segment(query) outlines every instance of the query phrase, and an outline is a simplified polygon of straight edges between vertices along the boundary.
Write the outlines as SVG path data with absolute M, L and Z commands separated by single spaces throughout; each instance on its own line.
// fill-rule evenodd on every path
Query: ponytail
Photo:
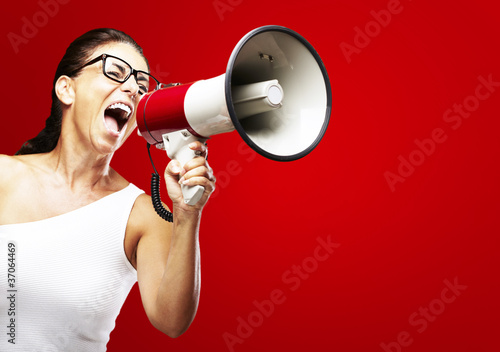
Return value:
M 16 152 L 16 155 L 31 154 L 44 153 L 52 151 L 56 146 L 58 142 L 61 131 L 62 119 L 62 113 L 61 104 L 53 89 L 52 96 L 52 102 L 51 115 L 46 120 L 44 129 L 35 137 L 25 142 L 22 146 L 19 151 Z

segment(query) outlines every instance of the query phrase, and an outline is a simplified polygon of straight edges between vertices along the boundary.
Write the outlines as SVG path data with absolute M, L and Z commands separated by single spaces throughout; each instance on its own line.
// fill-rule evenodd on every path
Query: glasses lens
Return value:
M 111 57 L 105 57 L 105 64 L 104 68 L 105 70 L 105 74 L 110 78 L 119 82 L 124 82 L 129 76 L 131 72 L 131 67 L 125 62 L 119 59 Z
M 150 74 L 143 72 L 137 72 L 137 83 L 142 94 L 145 94 L 149 92 L 154 91 L 157 87 L 157 81 Z
M 106 76 L 118 82 L 122 83 L 126 81 L 130 76 L 132 72 L 132 69 L 129 64 L 122 60 L 117 58 L 107 56 L 105 59 L 105 65 L 104 67 Z M 158 84 L 156 80 L 149 74 L 145 72 L 139 71 L 137 73 L 137 83 L 141 94 L 145 94 L 156 89 Z

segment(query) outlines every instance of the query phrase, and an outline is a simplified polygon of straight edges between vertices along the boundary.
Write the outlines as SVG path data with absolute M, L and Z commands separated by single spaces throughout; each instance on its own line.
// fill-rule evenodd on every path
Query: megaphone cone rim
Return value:
M 311 152 L 319 143 L 325 134 L 329 121 L 332 107 L 331 88 L 329 78 L 325 67 L 319 55 L 312 45 L 303 37 L 296 32 L 286 27 L 275 25 L 267 25 L 255 29 L 247 33 L 238 43 L 233 50 L 227 65 L 225 80 L 225 96 L 228 103 L 227 106 L 230 117 L 235 128 L 244 141 L 254 150 L 261 155 L 269 159 L 277 161 L 293 161 L 302 158 Z M 322 73 L 324 79 L 327 98 L 326 110 L 325 115 L 325 119 L 318 137 L 305 149 L 298 153 L 290 155 L 279 155 L 271 153 L 258 146 L 247 134 L 237 117 L 234 106 L 232 102 L 232 91 L 231 86 L 233 69 L 240 51 L 250 39 L 257 35 L 269 31 L 283 32 L 293 37 L 301 42 L 309 51 L 315 59 Z

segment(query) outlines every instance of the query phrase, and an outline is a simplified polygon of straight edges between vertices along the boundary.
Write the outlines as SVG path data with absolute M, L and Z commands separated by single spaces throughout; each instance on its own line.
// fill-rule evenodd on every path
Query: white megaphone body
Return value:
M 326 70 L 317 52 L 303 37 L 288 28 L 277 26 L 265 26 L 253 30 L 243 37 L 232 52 L 225 74 L 209 79 L 187 84 L 174 84 L 149 93 L 142 98 L 137 109 L 137 122 L 140 135 L 149 143 L 167 151 L 169 158 L 179 160 L 182 166 L 196 155 L 187 145 L 195 140 L 204 141 L 214 135 L 236 130 L 249 146 L 264 157 L 279 161 L 292 161 L 305 156 L 315 148 L 325 133 L 331 112 L 331 88 Z M 184 202 L 192 205 L 197 203 L 204 191 L 202 186 L 182 186 Z

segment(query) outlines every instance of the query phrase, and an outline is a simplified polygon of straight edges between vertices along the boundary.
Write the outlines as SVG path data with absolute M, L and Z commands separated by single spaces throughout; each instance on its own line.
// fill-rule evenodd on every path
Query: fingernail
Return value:
M 197 144 L 194 142 L 190 143 L 188 146 L 191 148 L 195 148 Z
M 175 173 L 180 173 L 180 168 L 178 166 L 174 165 L 172 165 L 172 171 Z

